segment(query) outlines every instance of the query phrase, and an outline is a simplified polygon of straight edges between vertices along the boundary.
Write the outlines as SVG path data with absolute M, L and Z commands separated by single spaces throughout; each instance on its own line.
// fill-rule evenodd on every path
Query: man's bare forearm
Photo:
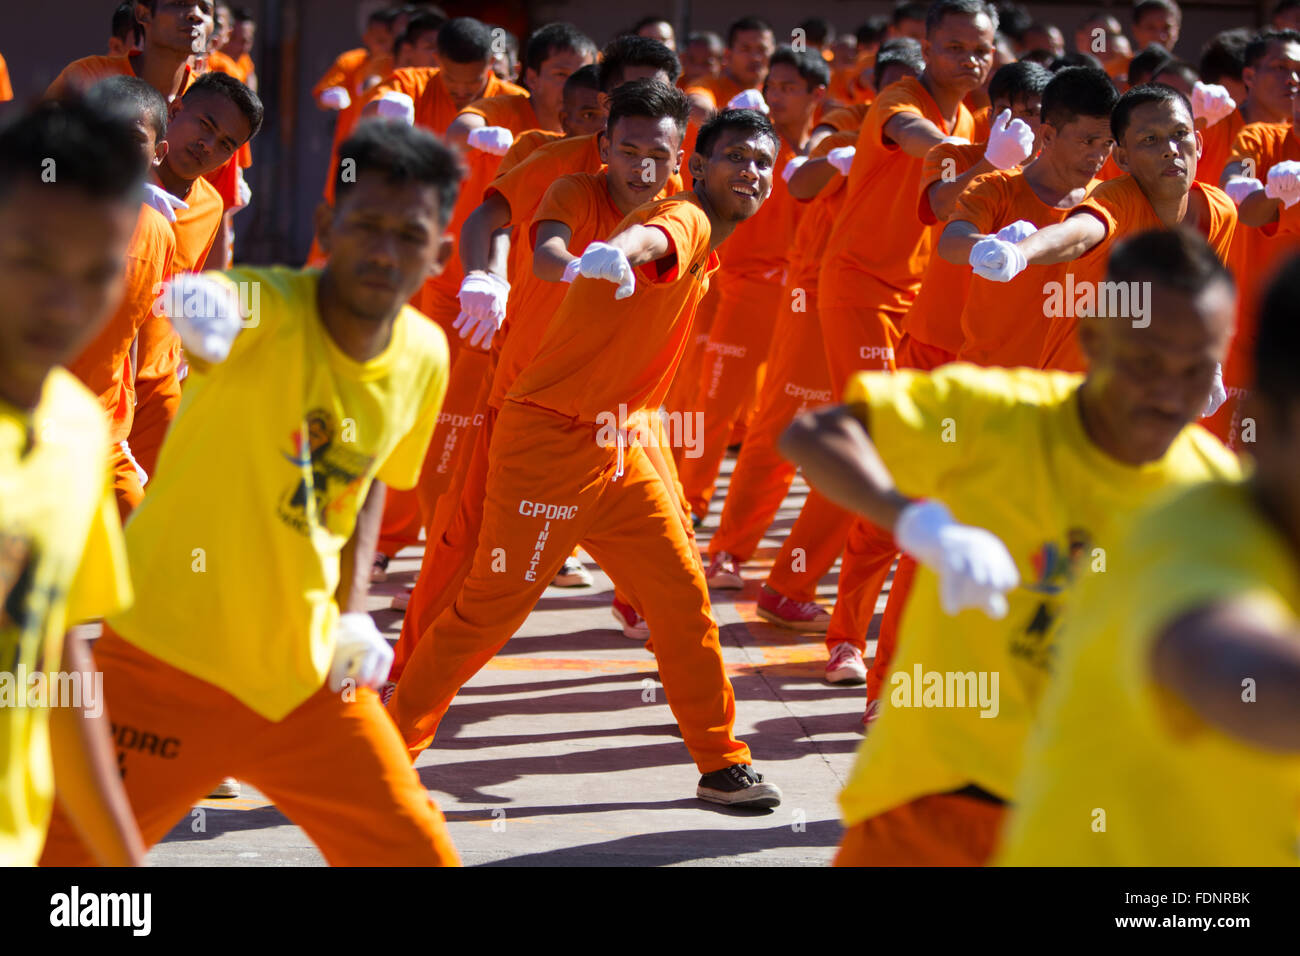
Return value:
M 375 553 L 380 534 L 386 489 L 382 482 L 375 480 L 371 485 L 365 501 L 357 516 L 353 533 L 340 553 L 340 576 L 336 599 L 340 612 L 364 611 Z

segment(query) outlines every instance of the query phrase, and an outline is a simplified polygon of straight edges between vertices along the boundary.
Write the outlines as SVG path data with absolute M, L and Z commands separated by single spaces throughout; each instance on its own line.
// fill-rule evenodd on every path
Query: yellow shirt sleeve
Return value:
M 80 563 L 69 592 L 67 621 L 69 625 L 96 620 L 124 610 L 133 603 L 134 596 L 127 563 L 125 545 L 116 502 L 111 487 L 106 487 L 98 510 L 91 524 Z

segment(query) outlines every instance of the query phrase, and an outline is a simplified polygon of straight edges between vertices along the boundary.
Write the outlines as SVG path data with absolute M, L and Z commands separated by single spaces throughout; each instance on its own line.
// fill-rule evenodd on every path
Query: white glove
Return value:
M 836 170 L 839 174 L 848 177 L 856 154 L 856 147 L 852 146 L 833 148 L 827 154 L 826 159 Z
M 161 307 L 178 334 L 186 351 L 208 363 L 217 364 L 226 359 L 242 326 L 240 306 L 234 290 L 219 281 L 196 274 L 187 273 L 178 275 L 163 286 L 159 300 Z
M 394 655 L 391 647 L 378 630 L 369 614 L 361 612 L 348 612 L 340 615 L 334 634 L 335 649 L 329 677 L 330 690 L 339 693 L 346 678 L 352 678 L 357 686 L 364 686 L 378 690 L 387 679 Z
M 340 111 L 348 108 L 351 104 L 351 97 L 345 88 L 338 86 L 334 86 L 324 89 L 319 97 L 320 104 L 327 108 Z
M 996 238 L 1012 243 L 1018 242 L 1037 232 L 1037 227 L 1032 223 L 1026 220 L 1018 220 L 996 231 Z
M 1258 191 L 1265 188 L 1263 183 L 1254 178 L 1241 176 L 1233 176 L 1223 185 L 1223 190 L 1234 202 L 1238 207 L 1249 196 Z
M 581 255 L 578 273 L 584 277 L 596 279 L 603 279 L 617 284 L 618 288 L 615 293 L 615 299 L 620 300 L 632 295 L 635 290 L 635 276 L 631 265 L 622 251 L 606 243 L 597 241 L 589 244 Z
M 784 167 L 781 175 L 784 182 L 788 183 L 796 171 L 807 161 L 807 157 L 801 156 L 795 156 Z
M 242 170 L 237 170 L 237 187 L 238 199 L 237 206 L 242 207 L 248 206 L 251 202 L 252 194 L 251 188 L 247 183 L 244 177 Z
M 946 136 L 941 139 L 940 143 L 947 143 L 957 145 L 970 145 L 970 140 L 962 137 L 954 136 Z
M 968 608 L 977 608 L 993 619 L 1002 619 L 1008 612 L 1006 593 L 1017 587 L 1020 580 L 1017 568 L 1004 543 L 995 535 L 984 529 L 958 524 L 941 501 L 930 500 L 913 503 L 903 510 L 893 531 L 900 548 L 937 573 L 940 579 L 941 603 L 946 614 L 952 615 Z
M 1022 119 L 1011 119 L 1011 109 L 1004 109 L 996 118 L 991 127 L 984 158 L 997 169 L 1004 170 L 1017 166 L 1032 155 L 1035 137 L 1033 131 Z
M 1223 381 L 1221 364 L 1216 363 L 1216 366 L 1210 392 L 1202 416 L 1207 418 L 1215 414 L 1227 400 L 1228 396 Z
M 1265 188 L 1266 196 L 1282 201 L 1285 207 L 1290 207 L 1300 200 L 1300 161 L 1282 161 L 1273 166 L 1269 171 L 1267 184 Z
M 473 130 L 468 134 L 467 141 L 468 146 L 498 156 L 503 155 L 510 149 L 514 139 L 512 132 L 507 128 L 495 126 L 484 126 Z
M 580 273 L 581 258 L 574 258 L 568 262 L 563 273 L 561 282 L 572 283 Z
M 394 91 L 383 92 L 375 101 L 376 107 L 376 115 L 385 118 L 402 122 L 408 125 L 414 125 L 415 117 L 415 108 L 413 99 L 407 94 Z
M 476 271 L 466 275 L 460 287 L 459 298 L 461 311 L 453 326 L 472 347 L 485 348 L 490 344 L 495 333 L 504 322 L 510 285 L 499 276 L 489 273 Z
M 150 182 L 146 182 L 144 203 L 155 209 L 170 223 L 177 222 L 176 209 L 188 210 L 188 203 L 171 194 L 160 186 Z
M 979 241 L 973 246 L 969 258 L 974 274 L 991 281 L 1009 282 L 1027 267 L 1027 259 L 1014 243 L 995 237 L 990 237 Z
M 1205 119 L 1207 129 L 1228 116 L 1237 108 L 1237 104 L 1225 87 L 1215 84 L 1207 84 L 1197 81 L 1194 86 L 1191 100 L 1194 119 Z
M 770 110 L 761 92 L 757 89 L 748 89 L 740 92 L 730 99 L 725 106 L 730 109 L 749 109 L 767 114 Z

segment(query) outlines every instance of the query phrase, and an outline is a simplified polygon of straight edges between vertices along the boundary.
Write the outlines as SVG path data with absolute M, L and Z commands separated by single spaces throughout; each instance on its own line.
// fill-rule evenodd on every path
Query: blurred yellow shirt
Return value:
M 881 695 L 881 712 L 861 746 L 852 775 L 839 800 L 847 827 L 923 796 L 952 791 L 973 784 L 1003 799 L 1011 798 L 1025 739 L 1049 676 L 1057 632 L 1078 578 L 1110 567 L 1112 551 L 1131 514 L 1169 485 L 1238 475 L 1237 459 L 1199 425 L 1183 428 L 1162 459 L 1134 468 L 1108 457 L 1085 434 L 1076 397 L 1083 376 L 1026 369 L 981 368 L 956 362 L 932 372 L 859 373 L 850 380 L 843 400 L 864 422 L 902 494 L 943 501 L 958 522 L 992 531 L 1006 545 L 1020 572 L 1021 585 L 1008 595 L 1009 614 L 996 621 L 973 609 L 950 617 L 941 609 L 937 575 L 921 566 L 901 621 L 897 653 Z
M 37 408 L 28 414 L 0 400 L 0 866 L 35 865 L 44 842 L 54 791 L 48 722 L 49 706 L 70 704 L 64 696 L 74 686 L 48 677 L 59 672 L 65 632 L 71 625 L 96 619 L 129 605 L 132 597 L 118 512 L 110 481 L 108 421 L 94 395 L 65 370 L 56 368 L 47 376 Z M 104 706 L 92 698 L 98 688 L 81 686 L 81 700 L 91 709 Z M 38 671 L 48 675 L 42 680 L 28 681 Z
M 246 323 L 226 361 L 208 368 L 193 368 L 143 501 L 126 526 L 127 549 L 142 598 L 131 610 L 108 621 L 124 639 L 173 666 L 222 689 L 269 720 L 280 720 L 322 687 L 332 659 L 340 554 L 375 478 L 401 490 L 415 487 L 444 396 L 448 374 L 448 347 L 441 329 L 405 305 L 394 322 L 390 345 L 364 364 L 349 358 L 330 338 L 315 307 L 319 272 L 273 267 L 236 269 L 221 275 L 238 289 Z
M 1197 608 L 1224 601 L 1249 602 L 1281 629 L 1296 633 L 1300 618 L 1300 562 L 1252 501 L 1245 483 L 1215 483 L 1192 488 L 1137 521 L 1109 573 L 1090 581 L 1080 597 L 1087 609 L 1064 628 L 1060 671 L 1042 706 L 1040 725 L 1032 736 L 998 862 L 1013 865 L 1196 866 L 1296 865 L 1300 860 L 1300 755 L 1265 751 L 1206 724 L 1177 698 L 1154 683 L 1150 663 L 1154 641 L 1175 619 Z M 1270 693 L 1269 675 L 1222 675 L 1247 698 Z

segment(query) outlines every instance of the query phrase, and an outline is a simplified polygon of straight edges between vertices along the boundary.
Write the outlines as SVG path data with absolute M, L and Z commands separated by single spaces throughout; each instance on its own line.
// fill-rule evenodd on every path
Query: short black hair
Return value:
M 622 84 L 609 93 L 609 111 L 606 129 L 610 134 L 619 120 L 631 116 L 655 119 L 668 118 L 674 122 L 680 135 L 684 135 L 690 111 L 690 102 L 681 90 L 649 78 L 642 78 Z
M 774 127 L 764 114 L 755 110 L 726 108 L 722 110 L 700 128 L 696 139 L 695 152 L 709 159 L 716 143 L 723 133 L 730 130 L 741 130 L 766 136 L 772 140 L 774 153 L 780 149 L 780 139 Z
M 879 91 L 881 84 L 881 80 L 887 68 L 892 65 L 900 65 L 910 68 L 917 76 L 923 72 L 925 65 L 922 47 L 918 40 L 908 37 L 899 37 L 885 41 L 880 47 L 875 58 L 872 76 L 873 85 Z
M 595 54 L 596 48 L 593 42 L 574 25 L 566 22 L 554 22 L 543 26 L 534 31 L 528 38 L 525 46 L 523 66 L 525 70 L 540 71 L 543 63 L 558 52 L 574 52 L 580 54 Z
M 1074 51 L 1067 53 L 1051 61 L 1050 68 L 1055 73 L 1068 68 L 1086 68 L 1104 71 L 1103 65 L 1099 59 L 1091 54 Z
M 901 0 L 893 6 L 890 18 L 890 24 L 896 27 L 905 20 L 926 21 L 929 4 L 922 2 L 913 2 L 913 0 Z
M 1025 101 L 1034 96 L 1040 96 L 1053 78 L 1052 72 L 1040 63 L 1027 60 L 1022 60 L 1004 65 L 993 73 L 988 86 L 988 95 L 991 101 L 1005 99 L 1010 102 Z
M 871 16 L 855 30 L 855 36 L 859 44 L 864 46 L 877 45 L 883 40 L 890 23 L 889 18 L 883 15 Z
M 183 101 L 187 101 L 196 94 L 215 94 L 225 97 L 237 106 L 249 123 L 250 133 L 247 142 L 258 134 L 264 119 L 264 110 L 262 102 L 256 93 L 238 80 L 224 73 L 213 71 L 201 75 L 189 87 L 183 95 Z
M 646 27 L 660 22 L 665 23 L 676 32 L 672 20 L 666 16 L 652 14 L 640 18 L 631 26 L 630 31 L 633 34 Z
M 1225 78 L 1240 81 L 1246 63 L 1245 52 L 1254 34 L 1249 28 L 1238 28 L 1219 32 L 1203 47 L 1199 64 L 1199 74 L 1204 82 L 1218 84 Z
M 947 15 L 954 15 L 974 17 L 982 14 L 990 18 L 994 30 L 998 30 L 1000 22 L 997 9 L 985 0 L 936 0 L 927 10 L 924 17 L 927 36 L 935 30 Z
M 764 20 L 755 16 L 745 16 L 731 23 L 727 33 L 727 48 L 734 46 L 736 35 L 741 32 L 748 32 L 752 31 L 773 33 L 771 26 Z
M 1300 359 L 1300 256 L 1292 256 L 1277 270 L 1264 295 L 1259 310 L 1254 354 L 1255 376 L 1252 389 L 1269 401 L 1287 407 L 1300 397 L 1300 376 L 1295 375 Z
M 1293 30 L 1267 30 L 1258 34 L 1247 44 L 1244 54 L 1244 66 L 1255 68 L 1267 54 L 1268 48 L 1272 43 L 1300 43 L 1300 32 Z
M 391 28 L 402 15 L 406 12 L 401 8 L 395 7 L 381 8 L 372 12 L 367 19 L 367 24 L 381 23 Z
M 579 89 L 588 89 L 594 91 L 600 91 L 598 66 L 594 64 L 587 64 L 577 70 L 567 78 L 563 86 L 563 93 L 566 97 L 573 91 Z
M 1178 102 L 1182 104 L 1190 120 L 1193 116 L 1191 105 L 1186 96 L 1174 88 L 1161 84 L 1148 83 L 1130 89 L 1121 96 L 1111 114 L 1111 127 L 1113 137 L 1117 143 L 1122 145 L 1122 138 L 1130 123 L 1131 114 L 1137 107 L 1150 103 Z
M 1005 0 L 996 4 L 999 31 L 1018 45 L 1022 43 L 1025 31 L 1034 24 L 1033 17 L 1023 5 Z
M 1132 58 L 1129 64 L 1127 76 L 1130 85 L 1136 86 L 1149 82 L 1153 75 L 1174 59 L 1172 55 L 1162 44 L 1152 43 Z
M 159 91 L 147 82 L 136 77 L 123 75 L 105 78 L 94 84 L 86 93 L 86 105 L 107 115 L 116 114 L 131 124 L 142 118 L 154 130 L 156 143 L 166 139 L 168 112 L 168 103 Z
M 437 46 L 439 57 L 458 64 L 486 63 L 492 58 L 492 34 L 488 26 L 476 19 L 468 17 L 459 17 L 446 21 L 438 31 Z
M 627 67 L 636 66 L 663 70 L 669 76 L 669 81 L 675 83 L 681 74 L 681 64 L 677 55 L 660 41 L 634 34 L 628 34 L 615 38 L 603 48 L 598 66 L 600 90 L 607 93 L 622 83 Z
M 457 201 L 463 170 L 456 152 L 428 130 L 378 118 L 369 118 L 360 122 L 339 150 L 339 165 L 334 184 L 336 207 L 366 171 L 382 173 L 390 184 L 404 184 L 412 181 L 436 187 L 438 195 L 440 228 L 447 226 Z M 345 177 L 344 172 L 349 170 L 353 174 Z
M 429 33 L 440 33 L 448 22 L 447 18 L 441 14 L 429 11 L 422 11 L 409 19 L 402 37 L 405 43 L 413 45 L 422 36 Z
M 1041 104 L 1041 122 L 1060 130 L 1082 116 L 1097 118 L 1110 118 L 1119 100 L 1119 95 L 1107 74 L 1100 67 L 1065 67 L 1055 73 L 1043 92 Z
M 783 45 L 776 48 L 770 60 L 770 65 L 775 66 L 779 63 L 783 63 L 794 68 L 805 82 L 809 92 L 819 86 L 825 86 L 829 84 L 831 77 L 829 64 L 820 54 L 809 51 L 795 51 L 790 45 Z
M 252 14 L 246 7 L 240 6 L 230 6 L 232 18 L 236 23 L 253 22 L 254 18 Z
M 1164 82 L 1158 78 L 1171 73 L 1182 77 L 1188 84 L 1193 86 L 1200 81 L 1200 77 L 1193 65 L 1180 59 L 1173 59 L 1161 66 L 1152 77 L 1153 82 Z
M 1175 14 L 1181 24 L 1182 10 L 1174 0 L 1141 0 L 1133 6 L 1132 17 L 1132 22 L 1137 25 L 1148 13 L 1159 11 Z
M 74 187 L 96 200 L 115 201 L 127 206 L 141 203 L 147 166 L 136 141 L 132 125 L 119 113 L 106 113 L 92 107 L 80 96 L 68 96 L 60 99 L 41 101 L 0 129 L 0 203 L 20 185 L 37 185 L 42 190 Z M 55 176 L 46 176 L 52 168 Z
M 138 22 L 135 15 L 135 2 L 123 2 L 116 7 L 112 16 L 110 35 L 125 42 L 132 39 L 138 43 L 142 38 L 143 29 Z
M 819 47 L 834 41 L 835 29 L 831 22 L 825 17 L 816 16 L 805 19 L 797 27 L 803 30 L 807 44 Z
M 1052 65 L 1056 62 L 1057 58 L 1054 53 L 1046 49 L 1036 48 L 1029 51 L 1019 58 L 1021 62 L 1032 62 L 1040 65 L 1052 72 Z

